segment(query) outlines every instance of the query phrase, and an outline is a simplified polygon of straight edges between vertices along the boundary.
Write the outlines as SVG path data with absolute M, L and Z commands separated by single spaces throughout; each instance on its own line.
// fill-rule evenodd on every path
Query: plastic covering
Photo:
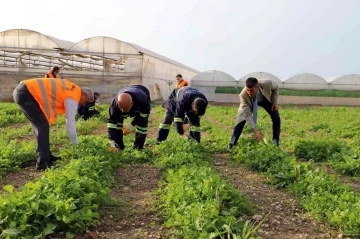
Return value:
M 143 84 L 147 86 L 153 96 L 165 99 L 174 86 L 176 74 L 183 74 L 186 79 L 190 79 L 199 72 L 196 70 L 146 49 L 135 44 L 125 42 L 105 36 L 91 37 L 75 43 L 48 36 L 35 31 L 23 29 L 16 29 L 0 32 L 0 84 L 8 84 L 10 88 L 17 84 L 19 81 L 31 77 L 42 77 L 53 66 L 59 66 L 61 69 L 60 75 L 64 78 L 68 78 L 81 85 L 91 86 L 96 90 L 109 95 L 114 95 L 118 91 L 120 87 L 131 84 Z M 1 89 L 0 93 L 9 94 Z
M 332 81 L 330 86 L 332 90 L 352 91 L 360 91 L 360 75 L 356 74 L 348 74 L 339 77 Z
M 254 73 L 250 73 L 244 76 L 239 79 L 239 86 L 245 86 L 245 81 L 250 77 L 254 77 L 258 79 L 265 79 L 272 80 L 278 84 L 280 88 L 281 87 L 282 87 L 283 82 L 276 76 L 272 74 L 265 72 L 252 72 Z
M 198 74 L 191 80 L 191 84 L 195 86 L 212 86 L 231 87 L 237 87 L 238 83 L 235 78 L 226 73 L 221 71 L 212 70 L 210 71 L 206 71 Z
M 325 90 L 329 89 L 329 82 L 328 82 L 323 78 L 317 75 L 308 73 L 304 73 L 302 74 L 298 74 L 291 77 L 284 82 L 283 87 L 283 88 L 297 90 Z

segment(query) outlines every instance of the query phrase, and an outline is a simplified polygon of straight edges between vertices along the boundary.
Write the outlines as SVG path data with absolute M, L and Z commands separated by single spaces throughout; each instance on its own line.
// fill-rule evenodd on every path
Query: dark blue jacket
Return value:
M 192 111 L 192 104 L 196 98 L 201 98 L 208 102 L 207 99 L 203 93 L 196 89 L 191 87 L 182 87 L 184 88 L 176 89 L 174 90 L 165 103 L 165 108 L 170 111 L 174 114 L 174 120 L 176 129 L 179 134 L 184 134 L 182 126 L 185 117 L 185 113 L 187 116 L 191 115 L 194 117 L 198 118 L 198 116 L 192 114 L 191 109 Z
M 145 87 L 141 85 L 132 85 L 123 88 L 119 92 L 114 98 L 109 108 L 108 123 L 107 125 L 108 129 L 108 138 L 115 141 L 115 142 L 121 150 L 125 147 L 123 141 L 123 133 L 122 131 L 124 118 L 130 117 L 134 117 L 131 123 L 132 125 L 136 126 L 136 137 L 134 145 L 135 148 L 143 148 L 143 147 L 147 133 L 148 119 L 151 107 L 151 102 L 149 90 Z M 122 112 L 118 106 L 117 103 L 118 96 L 122 93 L 127 93 L 131 95 L 133 103 L 133 105 L 129 112 Z

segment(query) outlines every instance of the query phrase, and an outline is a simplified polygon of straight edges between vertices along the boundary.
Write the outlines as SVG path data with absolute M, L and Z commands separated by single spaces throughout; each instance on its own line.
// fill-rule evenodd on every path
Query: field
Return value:
M 267 142 L 271 142 L 271 120 L 264 110 L 259 110 L 258 127 L 265 135 L 266 141 L 257 144 L 247 127 L 234 151 L 227 152 L 226 148 L 231 134 L 238 105 L 211 105 L 202 119 L 202 140 L 200 144 L 179 138 L 172 127 L 168 141 L 159 145 L 155 144 L 157 129 L 164 111 L 159 104 L 153 103 L 146 149 L 139 151 L 131 150 L 134 134 L 125 137 L 127 148 L 121 152 L 109 152 L 106 134 L 106 117 L 107 107 L 103 104 L 101 117 L 87 121 L 78 120 L 77 127 L 80 144 L 72 147 L 66 135 L 64 116 L 59 118 L 57 123 L 51 130 L 51 145 L 53 153 L 62 157 L 55 168 L 41 173 L 34 170 L 35 158 L 34 150 L 35 146 L 30 125 L 14 103 L 2 103 L 0 114 L 0 173 L 1 179 L 0 208 L 0 238 L 231 238 L 235 239 L 258 238 L 358 238 L 360 234 L 360 145 L 358 109 L 353 107 L 325 107 L 281 106 L 280 113 L 282 123 L 281 144 L 278 148 Z

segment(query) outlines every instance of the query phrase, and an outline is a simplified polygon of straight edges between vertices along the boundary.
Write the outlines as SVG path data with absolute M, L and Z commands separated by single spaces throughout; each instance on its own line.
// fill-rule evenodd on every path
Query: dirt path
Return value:
M 30 181 L 38 177 L 42 176 L 44 172 L 42 171 L 36 171 L 35 168 L 35 164 L 36 162 L 34 160 L 34 166 L 30 166 L 25 168 L 22 168 L 16 171 L 7 173 L 1 180 L 0 183 L 0 192 L 4 192 L 3 187 L 4 186 L 9 184 L 14 186 L 14 191 L 18 190 L 29 181 Z
M 101 208 L 101 218 L 97 226 L 96 226 L 99 238 L 115 239 L 120 238 L 167 238 L 166 236 L 167 232 L 161 225 L 160 219 L 155 211 L 151 209 L 151 202 L 155 196 L 151 193 L 158 188 L 158 182 L 160 178 L 160 173 L 158 169 L 150 165 L 129 165 L 116 171 L 114 187 L 111 191 L 111 198 L 118 200 L 119 204 L 114 207 L 105 207 Z
M 305 212 L 301 210 L 295 199 L 290 196 L 285 192 L 277 189 L 265 183 L 266 178 L 260 174 L 254 173 L 239 165 L 232 166 L 226 154 L 214 155 L 214 163 L 217 171 L 228 179 L 228 182 L 235 186 L 243 195 L 247 195 L 250 199 L 254 213 L 253 220 L 260 220 L 269 213 L 270 213 L 258 232 L 264 239 L 301 239 L 337 238 L 338 234 L 331 228 L 321 223 L 315 221 Z
M 102 207 L 100 211 L 101 213 L 101 218 L 96 226 L 96 232 L 91 233 L 97 235 L 91 237 L 89 233 L 83 237 L 78 238 L 105 238 L 109 239 L 128 238 L 168 238 L 168 230 L 162 227 L 159 216 L 150 203 L 156 198 L 152 193 L 158 189 L 158 183 L 161 175 L 158 169 L 151 165 L 145 164 L 138 164 L 134 165 L 126 165 L 118 169 L 115 174 L 115 181 L 111 190 L 111 198 L 119 202 L 116 206 L 108 207 Z M 152 109 L 149 119 L 149 123 L 147 139 L 156 138 L 158 127 L 161 119 L 159 113 L 156 109 Z

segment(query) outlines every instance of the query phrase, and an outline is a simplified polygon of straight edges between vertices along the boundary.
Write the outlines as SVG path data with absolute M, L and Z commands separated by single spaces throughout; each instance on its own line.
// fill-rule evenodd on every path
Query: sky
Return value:
M 360 56 L 360 0 L 180 0 L 72 0 L 51 1 L 41 0 L 13 0 L 3 2 L 0 17 L 0 31 L 19 28 L 32 30 L 64 40 L 75 42 L 94 36 L 107 36 L 134 43 L 191 67 L 200 71 L 213 70 L 223 71 L 238 79 L 249 73 L 259 71 L 272 73 L 282 79 L 301 73 L 312 73 L 327 78 L 336 77 L 345 74 L 360 74 L 360 66 L 358 56 Z

